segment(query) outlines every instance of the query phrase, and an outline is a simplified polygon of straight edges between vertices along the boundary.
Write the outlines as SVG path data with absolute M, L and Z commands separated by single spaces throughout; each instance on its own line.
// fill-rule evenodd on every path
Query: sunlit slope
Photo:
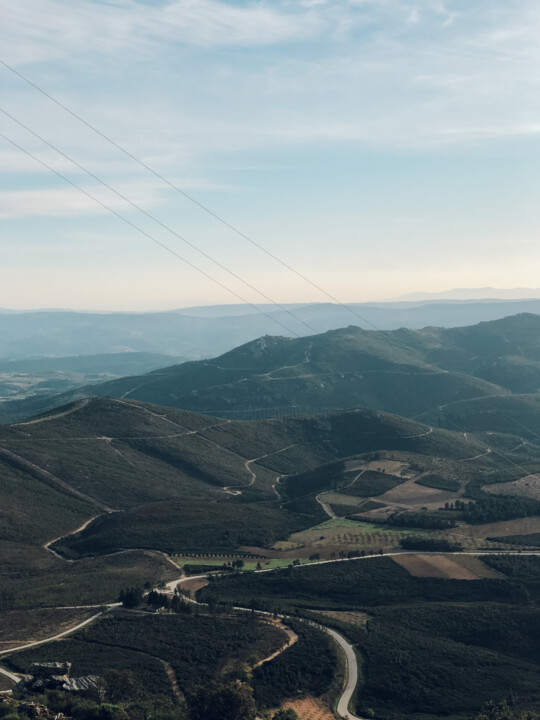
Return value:
M 315 466 L 332 459 L 379 449 L 395 449 L 453 457 L 465 456 L 482 451 L 482 446 L 456 433 L 431 428 L 411 420 L 366 409 L 329 414 L 323 417 L 243 422 L 213 418 L 190 412 L 114 399 L 95 399 L 76 403 L 29 422 L 0 428 L 0 459 L 15 468 L 32 473 L 52 486 L 62 487 L 59 483 L 67 483 L 81 499 L 93 498 L 97 506 L 121 509 L 145 502 L 172 499 L 223 498 L 223 486 L 244 487 L 272 495 L 268 484 L 273 470 L 288 473 Z M 257 482 L 253 482 L 252 464 L 258 464 Z
M 381 449 L 399 450 L 453 458 L 471 457 L 484 452 L 483 445 L 456 433 L 432 428 L 411 420 L 366 409 L 330 414 L 323 417 L 237 422 L 125 400 L 98 399 L 77 402 L 31 421 L 0 429 L 0 459 L 12 474 L 23 474 L 31 484 L 61 495 L 81 519 L 100 516 L 81 536 L 66 543 L 82 554 L 132 548 L 235 547 L 240 544 L 267 544 L 297 529 L 318 523 L 325 516 L 321 507 L 315 502 L 301 508 L 284 507 L 274 487 L 279 476 L 303 471 L 340 458 Z M 87 548 L 80 543 L 98 533 Z M 40 513 L 39 498 L 32 511 Z M 66 527 L 78 524 L 73 520 Z

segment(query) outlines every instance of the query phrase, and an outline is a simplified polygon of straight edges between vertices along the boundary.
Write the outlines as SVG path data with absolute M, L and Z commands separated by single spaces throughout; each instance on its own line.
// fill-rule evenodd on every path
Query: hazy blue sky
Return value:
M 540 4 L 532 0 L 282 0 L 248 2 L 207 0 L 0 0 L 0 58 L 247 234 L 345 302 L 386 298 L 417 290 L 442 290 L 458 286 L 539 286 Z M 231 295 L 174 258 L 0 137 L 0 307 L 48 307 L 150 309 L 235 300 Z M 324 301 L 325 297 L 168 188 L 10 72 L 0 66 L 1 107 L 178 232 L 279 302 Z M 0 131 L 252 302 L 263 299 L 195 253 L 0 113 Z

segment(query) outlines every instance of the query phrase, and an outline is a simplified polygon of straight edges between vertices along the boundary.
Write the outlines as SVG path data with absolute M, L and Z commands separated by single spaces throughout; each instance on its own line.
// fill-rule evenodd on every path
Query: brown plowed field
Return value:
M 499 483 L 488 485 L 484 485 L 482 489 L 491 494 L 517 496 L 531 498 L 536 500 L 540 500 L 540 478 L 536 475 L 529 475 L 516 481 L 505 483 Z
M 350 611 L 352 612 L 344 611 L 324 611 L 319 613 L 321 615 L 344 622 L 357 627 L 365 627 L 367 622 L 372 616 L 362 612 Z
M 412 575 L 418 577 L 433 577 L 449 579 L 472 580 L 494 576 L 491 570 L 478 559 L 470 556 L 457 557 L 442 555 L 402 555 L 393 557 L 394 561 L 403 567 Z
M 463 490 L 456 493 L 420 485 L 413 479 L 405 482 L 377 497 L 378 502 L 406 509 L 417 509 L 421 507 L 425 507 L 432 510 L 444 507 L 445 502 L 452 502 L 463 494 Z
M 282 709 L 291 708 L 296 711 L 300 720 L 335 720 L 334 716 L 326 705 L 319 699 L 311 697 L 307 697 L 305 698 L 283 702 Z
M 464 536 L 480 538 L 527 534 L 536 533 L 540 533 L 540 517 L 528 517 L 505 521 L 495 522 L 483 525 L 469 526 L 461 526 L 450 532 L 454 534 L 458 533 Z

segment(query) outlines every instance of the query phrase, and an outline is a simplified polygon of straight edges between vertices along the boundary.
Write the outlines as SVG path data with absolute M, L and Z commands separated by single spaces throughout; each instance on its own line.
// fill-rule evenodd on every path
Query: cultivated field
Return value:
M 415 474 L 410 468 L 408 463 L 400 461 L 388 459 L 380 459 L 367 462 L 368 463 L 360 463 L 356 461 L 345 462 L 345 470 L 366 470 L 382 472 L 400 477 L 402 472 L 404 477 L 410 477 Z
M 463 494 L 462 490 L 456 493 L 446 491 L 433 488 L 418 484 L 414 479 L 410 479 L 385 493 L 377 498 L 378 501 L 384 504 L 405 509 L 417 509 L 424 506 L 430 510 L 434 510 L 444 507 L 445 502 L 452 502 Z
M 500 576 L 482 563 L 478 558 L 470 557 L 451 557 L 443 555 L 402 555 L 393 557 L 394 561 L 404 568 L 412 575 L 416 577 L 432 577 L 448 579 L 473 580 Z
M 478 525 L 465 525 L 448 532 L 451 534 L 458 534 L 472 538 L 483 539 L 487 537 L 501 537 L 514 535 L 540 533 L 540 517 L 528 517 L 526 518 L 521 518 Z
M 334 553 L 356 549 L 372 550 L 387 549 L 398 547 L 400 538 L 410 534 L 410 531 L 400 529 L 396 530 L 378 525 L 351 520 L 344 518 L 334 518 L 301 532 L 293 533 L 287 541 L 281 541 L 273 545 L 275 549 L 283 551 L 292 551 L 293 554 L 288 553 L 289 557 L 294 557 L 294 553 L 301 551 L 303 555 L 319 552 L 324 558 Z
M 540 477 L 537 475 L 529 475 L 515 481 L 506 483 L 498 483 L 486 485 L 481 488 L 486 492 L 498 495 L 507 495 L 531 498 L 535 500 L 540 500 Z
M 320 699 L 312 697 L 305 697 L 305 698 L 288 701 L 282 704 L 283 709 L 291 708 L 298 714 L 299 720 L 334 720 L 334 716 L 326 704 Z
M 197 565 L 213 567 L 219 566 L 220 567 L 224 564 L 233 563 L 241 558 L 245 562 L 241 570 L 257 570 L 260 563 L 262 569 L 271 569 L 279 567 L 285 567 L 290 564 L 291 559 L 297 559 L 302 563 L 309 562 L 308 558 L 284 557 L 278 552 L 267 551 L 261 548 L 242 548 L 239 549 L 247 552 L 256 551 L 257 559 L 246 559 L 240 555 L 232 555 L 226 556 L 218 553 L 214 554 L 210 553 L 191 556 L 173 556 L 174 561 L 181 566 L 188 565 Z

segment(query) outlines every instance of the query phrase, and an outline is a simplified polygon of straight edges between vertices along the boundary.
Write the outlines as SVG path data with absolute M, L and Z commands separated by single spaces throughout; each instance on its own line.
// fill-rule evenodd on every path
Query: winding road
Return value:
M 366 720 L 350 712 L 348 708 L 358 682 L 358 664 L 354 648 L 343 635 L 332 629 L 320 624 L 305 619 L 305 621 L 329 634 L 343 651 L 346 659 L 346 680 L 340 697 L 337 704 L 338 715 L 349 720 Z M 58 640 L 79 630 L 102 616 L 104 611 L 100 611 L 75 626 L 48 638 L 1 651 L 0 656 L 6 656 L 15 652 Z M 480 556 L 493 555 L 493 552 L 463 552 L 433 553 L 427 552 L 419 553 L 415 551 L 387 552 L 383 556 L 430 554 L 441 555 L 465 555 Z M 173 593 L 178 586 L 189 581 L 207 579 L 208 573 L 194 576 L 183 576 L 165 584 L 166 591 Z M 299 567 L 340 562 L 363 561 L 382 556 L 379 554 L 353 558 L 342 558 L 303 564 Z M 510 551 L 503 553 L 507 555 L 534 556 L 540 556 L 540 551 Z M 0 674 L 10 679 L 14 682 L 18 682 L 20 677 L 0 666 Z M 120 606 L 120 602 L 94 606 L 105 607 L 109 611 Z M 252 608 L 240 607 L 232 608 L 241 612 L 253 612 Z M 261 573 L 273 572 L 280 568 L 271 568 L 254 572 Z M 258 615 L 269 616 L 274 614 L 264 611 L 255 611 Z M 283 647 L 279 654 L 292 645 L 290 643 Z M 194 604 L 202 604 L 191 598 L 187 598 Z M 281 620 L 287 620 L 287 615 L 280 615 Z M 8 690 L 0 692 L 5 693 L 12 692 Z

